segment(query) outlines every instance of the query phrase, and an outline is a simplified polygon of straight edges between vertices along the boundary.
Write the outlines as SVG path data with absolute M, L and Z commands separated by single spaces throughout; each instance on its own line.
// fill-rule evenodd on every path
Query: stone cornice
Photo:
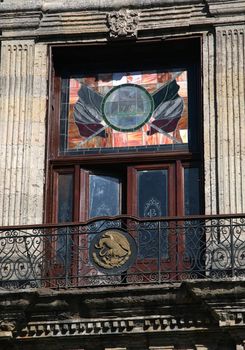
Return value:
M 108 19 L 112 14 L 119 14 L 123 7 L 128 15 L 125 19 L 125 28 L 127 28 L 127 21 L 130 20 L 131 13 L 137 14 L 137 22 L 135 22 L 134 35 L 126 35 L 122 36 L 118 35 L 118 39 L 130 37 L 140 38 L 165 35 L 174 30 L 185 33 L 199 30 L 200 26 L 203 28 L 221 24 L 228 24 L 245 22 L 245 11 L 244 13 L 245 0 L 223 0 L 222 2 L 218 0 L 193 1 L 172 0 L 144 1 L 120 0 L 113 2 L 113 6 L 109 6 L 112 2 L 106 1 L 100 1 L 99 4 L 95 1 L 88 2 L 80 1 L 53 1 L 43 1 L 39 0 L 38 2 L 28 1 L 19 4 L 17 0 L 10 1 L 0 4 L 0 27 L 2 31 L 2 39 L 23 37 L 36 38 L 42 41 L 56 42 L 58 36 L 60 41 L 65 41 L 70 37 L 72 41 L 81 40 L 108 40 L 116 37 L 110 26 Z M 229 16 L 232 12 L 233 17 Z
M 208 6 L 209 12 L 212 16 L 216 17 L 223 16 L 233 16 L 237 14 L 241 14 L 245 15 L 245 1 L 243 0 L 205 0 Z
M 93 10 L 97 11 L 114 10 L 118 10 L 122 8 L 145 8 L 164 7 L 168 6 L 189 5 L 201 4 L 204 0 L 140 0 L 142 1 L 134 0 L 116 0 L 112 1 L 104 0 L 92 0 L 88 1 L 78 0 L 68 0 L 70 1 L 62 0 L 57 1 L 55 0 L 26 0 L 23 2 L 16 0 L 7 0 L 9 1 L 0 5 L 0 12 L 19 11 L 35 11 L 39 10 L 43 12 L 56 12 L 77 11 L 81 10 L 86 11 Z
M 101 335 L 124 334 L 134 334 L 168 332 L 182 332 L 205 331 L 210 327 L 211 321 L 208 319 L 202 320 L 194 317 L 193 319 L 187 319 L 182 316 L 174 318 L 170 316 L 160 316 L 154 315 L 150 317 L 141 317 L 121 318 L 119 317 L 115 319 L 107 318 L 102 319 L 100 318 L 87 320 L 79 318 L 61 321 L 30 322 L 22 329 L 14 334 L 17 339 L 39 337 L 47 336 L 47 337 L 74 336 L 86 336 L 88 337 Z
M 0 26 L 2 30 L 14 29 L 18 30 L 22 28 L 29 29 L 35 29 L 39 27 L 41 20 L 42 16 L 42 12 L 40 11 L 34 11 L 28 10 L 30 11 L 18 12 L 11 11 L 7 12 L 1 12 L 0 10 Z
M 189 286 L 191 292 L 196 299 L 202 300 L 202 304 L 206 306 L 210 311 L 213 316 L 218 322 L 220 327 L 228 328 L 232 327 L 234 328 L 242 326 L 243 328 L 245 325 L 245 286 L 243 282 L 234 282 L 232 287 L 227 288 L 228 284 L 225 282 L 213 282 L 209 285 L 206 283 L 202 284 L 202 282 L 198 285 Z
M 193 336 L 198 333 L 205 334 L 208 338 L 212 333 L 225 335 L 234 334 L 243 334 L 245 327 L 245 281 L 205 281 L 173 283 L 159 286 L 123 287 L 88 289 L 75 289 L 57 291 L 48 289 L 13 291 L 0 290 L 0 343 L 8 336 L 14 342 L 19 344 L 23 342 L 30 341 L 28 349 L 37 344 L 43 347 L 43 342 L 55 339 L 62 342 L 66 338 L 69 346 L 69 341 L 76 342 L 96 341 L 98 336 L 108 339 L 113 335 L 122 335 L 133 338 L 144 334 L 152 338 L 164 333 L 166 337 L 174 337 L 176 333 L 184 337 Z

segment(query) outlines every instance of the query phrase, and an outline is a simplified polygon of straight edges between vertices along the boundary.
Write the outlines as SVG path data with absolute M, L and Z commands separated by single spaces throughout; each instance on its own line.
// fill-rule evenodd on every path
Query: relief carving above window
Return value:
M 137 28 L 139 20 L 139 16 L 137 11 L 131 11 L 127 9 L 121 9 L 121 10 L 110 13 L 109 13 L 107 17 L 108 25 L 110 32 L 110 37 L 113 38 L 134 37 L 138 36 L 137 35 Z

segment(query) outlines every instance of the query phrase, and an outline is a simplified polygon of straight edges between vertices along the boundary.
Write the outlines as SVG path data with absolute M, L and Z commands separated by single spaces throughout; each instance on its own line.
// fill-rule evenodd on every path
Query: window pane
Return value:
M 113 216 L 121 214 L 120 195 L 120 179 L 117 177 L 101 175 L 89 175 L 89 218 L 95 217 L 102 216 Z
M 184 205 L 185 215 L 191 215 L 200 214 L 200 210 L 199 189 L 199 168 L 184 168 Z
M 59 174 L 58 181 L 58 223 L 69 222 L 73 222 L 73 174 Z M 72 238 L 67 234 L 67 228 L 60 228 L 58 231 L 59 237 L 58 235 L 56 246 L 56 254 L 57 264 L 60 264 L 64 268 L 70 266 L 71 246 L 71 242 Z M 64 273 L 63 268 L 59 273 Z
M 138 215 L 141 217 L 159 217 L 168 215 L 168 170 L 149 170 L 147 171 L 138 171 Z M 158 222 L 149 223 L 145 222 L 143 228 L 139 233 L 139 257 L 143 259 L 150 258 L 158 259 L 159 255 L 159 247 L 160 249 L 160 255 L 163 259 L 168 257 L 168 234 L 167 229 L 160 228 Z
M 73 175 L 71 174 L 60 174 L 58 178 L 58 221 L 59 223 L 72 221 L 73 217 Z
M 189 263 L 191 263 L 191 267 L 194 271 L 194 269 L 199 270 L 202 268 L 201 263 L 202 261 L 200 257 L 204 248 L 204 239 L 202 227 L 200 219 L 194 221 L 190 221 L 189 225 L 186 226 L 185 235 L 185 248 L 186 256 L 190 258 Z M 199 168 L 184 168 L 184 205 L 185 215 L 196 215 L 200 214 L 200 209 L 199 186 Z
M 148 217 L 167 216 L 168 214 L 168 178 L 167 170 L 151 170 L 147 171 L 138 171 L 138 215 L 141 217 Z

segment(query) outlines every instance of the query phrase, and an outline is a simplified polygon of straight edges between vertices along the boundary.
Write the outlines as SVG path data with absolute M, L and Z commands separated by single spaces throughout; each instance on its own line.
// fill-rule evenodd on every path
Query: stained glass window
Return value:
M 67 154 L 106 153 L 111 152 L 168 149 L 175 149 L 188 144 L 189 133 L 188 126 L 188 92 L 187 71 L 182 69 L 164 71 L 162 70 L 95 74 L 75 76 L 62 80 L 61 111 L 60 127 L 61 133 L 60 139 L 61 153 Z

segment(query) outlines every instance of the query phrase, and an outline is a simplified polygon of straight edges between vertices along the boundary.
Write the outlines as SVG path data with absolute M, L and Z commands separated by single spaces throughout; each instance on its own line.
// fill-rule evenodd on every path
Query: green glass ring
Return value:
M 122 84 L 111 89 L 105 96 L 102 102 L 101 108 L 104 121 L 112 128 L 118 131 L 125 132 L 134 131 L 140 128 L 151 118 L 154 108 L 154 102 L 152 97 L 150 93 L 143 87 L 139 85 L 135 84 Z

